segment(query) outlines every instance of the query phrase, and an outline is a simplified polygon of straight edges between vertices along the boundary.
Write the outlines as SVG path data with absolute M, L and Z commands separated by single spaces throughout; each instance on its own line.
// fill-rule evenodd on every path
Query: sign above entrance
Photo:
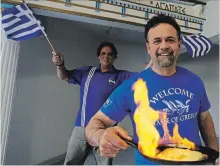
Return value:
M 182 32 L 188 34 L 200 34 L 203 30 L 203 26 L 205 19 L 203 16 L 204 10 L 205 5 L 192 3 L 183 1 L 171 0 L 77 0 L 79 1 L 73 0 L 25 0 L 25 2 L 33 8 L 37 9 L 41 9 L 54 12 L 57 12 L 61 14 L 68 14 L 97 19 L 123 23 L 143 27 L 147 22 L 150 18 L 158 14 L 164 14 L 173 17 L 177 21 L 180 26 Z M 10 4 L 18 4 L 22 3 L 22 0 L 3 0 L 3 2 Z

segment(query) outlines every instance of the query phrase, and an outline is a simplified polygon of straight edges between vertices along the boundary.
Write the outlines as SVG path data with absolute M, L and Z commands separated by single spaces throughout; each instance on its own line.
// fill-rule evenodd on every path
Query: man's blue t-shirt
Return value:
M 152 68 L 147 69 L 126 81 L 114 91 L 101 108 L 101 111 L 106 115 L 113 120 L 118 122 L 122 120 L 125 116 L 129 114 L 131 118 L 133 126 L 134 136 L 134 141 L 138 143 L 138 138 L 136 133 L 136 129 L 133 117 L 136 107 L 134 100 L 134 93 L 132 89 L 132 85 L 140 78 L 141 78 L 145 81 L 148 88 L 148 92 L 150 103 L 150 105 L 153 109 L 167 112 L 168 128 L 171 136 L 173 135 L 172 131 L 175 123 L 177 123 L 179 127 L 179 132 L 181 136 L 186 138 L 193 142 L 197 145 L 201 145 L 201 141 L 199 136 L 198 115 L 200 112 L 204 112 L 208 110 L 210 106 L 204 85 L 201 79 L 197 76 L 191 72 L 181 67 L 176 67 L 176 73 L 171 76 L 163 76 L 159 75 L 152 70 Z M 136 156 L 136 164 L 156 164 L 151 162 L 146 159 L 136 150 L 135 154 Z M 160 121 L 156 121 L 155 126 L 160 133 L 161 139 L 163 136 L 163 130 Z

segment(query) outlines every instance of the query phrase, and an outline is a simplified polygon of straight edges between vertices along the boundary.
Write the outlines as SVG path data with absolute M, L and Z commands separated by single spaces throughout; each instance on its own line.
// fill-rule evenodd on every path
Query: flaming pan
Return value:
M 214 164 L 216 159 L 219 157 L 219 152 L 210 148 L 201 146 L 196 146 L 196 151 L 198 151 L 206 155 L 207 157 L 201 160 L 197 161 L 179 161 L 165 160 L 156 158 L 152 158 L 145 155 L 144 155 L 139 151 L 140 152 L 142 156 L 151 161 L 159 164 L 172 165 L 197 165 L 210 164 Z M 139 150 L 138 148 L 138 144 L 136 142 L 124 139 L 125 138 L 122 138 L 126 143 Z M 158 150 L 162 151 L 166 149 L 167 148 L 183 148 L 181 147 L 177 147 L 169 145 L 165 146 L 162 146 L 158 147 Z

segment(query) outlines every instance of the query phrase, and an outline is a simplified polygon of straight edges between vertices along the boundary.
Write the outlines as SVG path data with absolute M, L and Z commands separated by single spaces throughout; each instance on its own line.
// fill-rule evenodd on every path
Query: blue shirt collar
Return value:
M 106 72 L 115 72 L 117 70 L 114 66 L 113 64 L 112 67 Z M 96 70 L 101 71 L 100 65 L 101 66 L 100 64 L 95 67 L 97 67 Z

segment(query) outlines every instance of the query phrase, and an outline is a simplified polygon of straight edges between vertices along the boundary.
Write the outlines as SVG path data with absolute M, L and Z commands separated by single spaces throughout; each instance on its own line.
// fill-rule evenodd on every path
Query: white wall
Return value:
M 220 21 L 219 14 L 219 7 L 220 5 L 219 0 L 209 0 L 206 5 L 205 10 L 205 16 L 206 20 L 203 29 L 204 27 L 202 34 L 209 38 L 210 37 L 214 36 L 219 34 L 219 19 Z
M 59 155 L 65 153 L 67 146 L 69 136 L 72 130 L 79 104 L 79 87 L 70 85 L 63 81 L 59 80 L 56 76 L 56 68 L 51 60 L 51 50 L 46 41 L 42 38 L 35 38 L 21 43 L 21 52 L 18 67 L 16 91 L 16 96 L 13 105 L 11 124 L 9 136 L 9 143 L 6 156 L 6 164 L 16 165 L 35 164 L 40 163 L 51 158 Z M 86 65 L 96 64 L 98 62 L 96 58 L 96 48 L 101 41 L 109 37 L 104 34 L 91 33 L 88 27 L 81 24 L 63 20 L 51 19 L 45 19 L 44 23 L 49 37 L 57 50 L 65 54 L 65 62 L 68 69 Z M 109 38 L 111 42 L 114 42 L 118 49 L 119 55 L 114 66 L 134 71 L 141 71 L 144 67 L 143 63 L 147 61 L 144 45 L 124 41 L 120 41 L 114 38 Z M 218 85 L 218 62 L 215 58 L 210 60 L 204 61 L 185 61 L 181 64 L 186 66 L 204 76 L 204 79 L 210 99 L 213 103 L 214 116 L 218 111 L 218 95 L 212 93 L 217 91 Z M 125 120 L 122 125 L 132 134 L 131 124 L 129 120 Z M 215 116 L 215 122 L 219 122 L 217 116 Z

